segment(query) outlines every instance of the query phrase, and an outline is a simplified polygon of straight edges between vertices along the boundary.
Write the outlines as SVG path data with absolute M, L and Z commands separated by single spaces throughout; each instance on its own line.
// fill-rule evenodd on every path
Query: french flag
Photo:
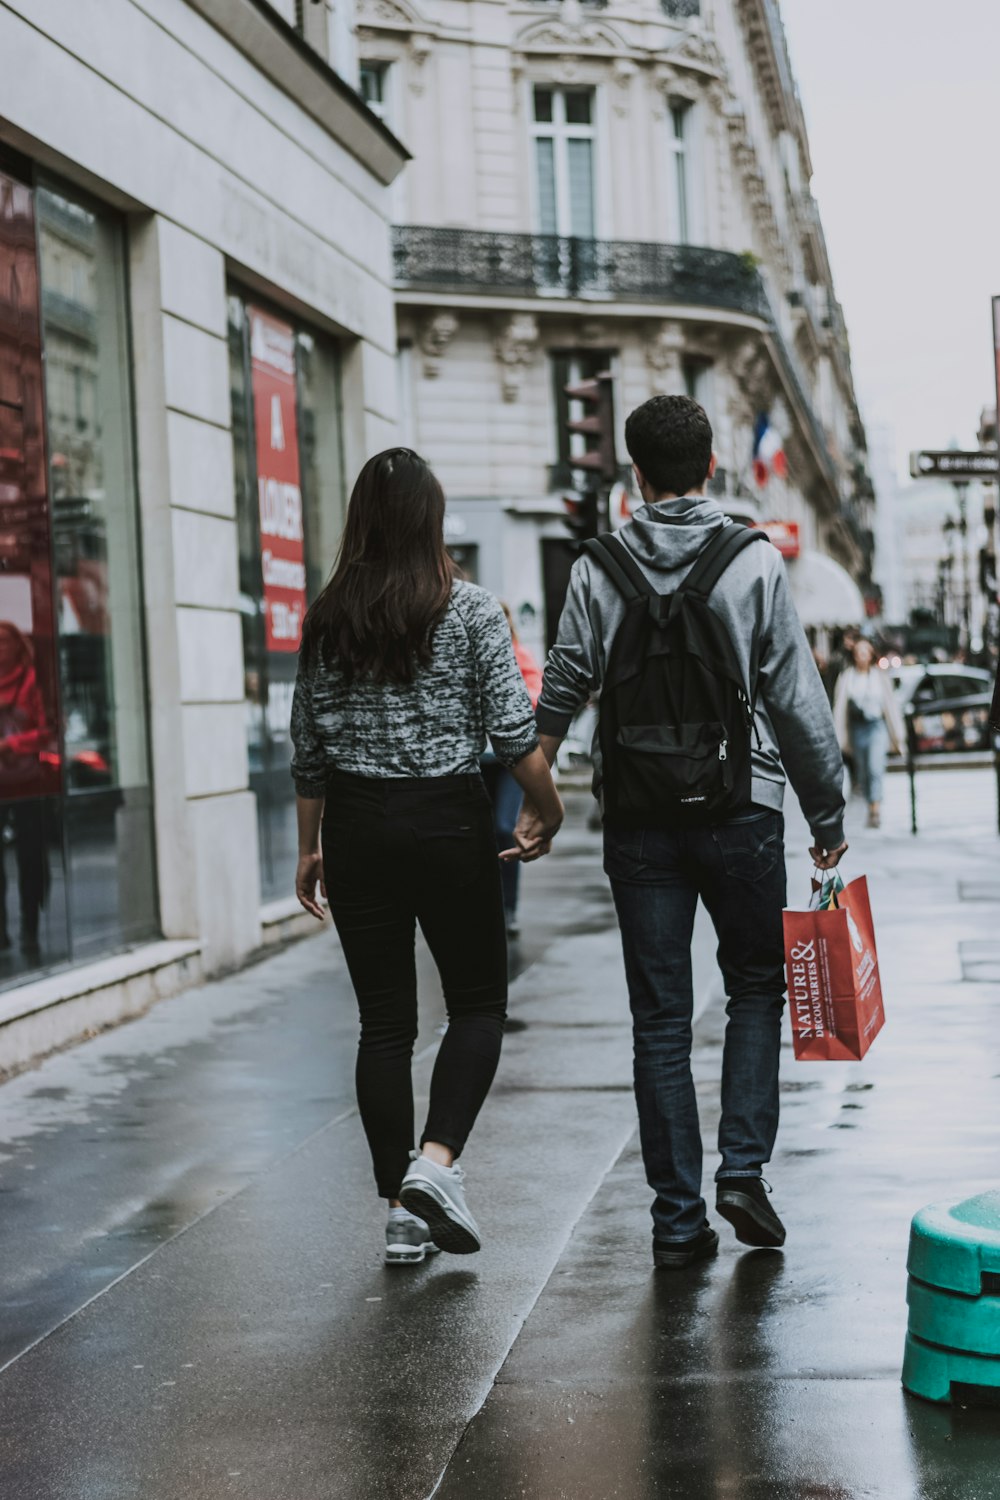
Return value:
M 753 468 L 755 478 L 759 487 L 763 488 L 767 485 L 771 472 L 783 479 L 787 477 L 788 471 L 787 460 L 783 449 L 781 437 L 773 426 L 767 413 L 761 413 L 757 419 L 754 431 Z

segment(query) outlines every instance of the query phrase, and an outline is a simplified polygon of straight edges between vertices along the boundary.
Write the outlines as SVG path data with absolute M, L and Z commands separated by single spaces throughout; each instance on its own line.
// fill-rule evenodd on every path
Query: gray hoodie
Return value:
M 710 607 L 722 618 L 731 636 L 752 699 L 756 693 L 756 719 L 760 740 L 752 749 L 752 802 L 777 810 L 782 808 L 786 770 L 818 846 L 831 849 L 843 843 L 843 760 L 828 700 L 791 597 L 783 560 L 774 548 L 759 542 L 737 555 L 711 594 Z M 624 603 L 601 566 L 583 553 L 574 565 L 556 642 L 548 658 L 536 718 L 540 733 L 563 737 L 575 712 L 601 688 L 613 638 L 624 615 Z M 715 530 L 732 523 L 716 503 L 698 496 L 646 505 L 617 533 L 659 592 L 672 593 Z M 601 782 L 600 750 L 595 738 L 595 786 Z

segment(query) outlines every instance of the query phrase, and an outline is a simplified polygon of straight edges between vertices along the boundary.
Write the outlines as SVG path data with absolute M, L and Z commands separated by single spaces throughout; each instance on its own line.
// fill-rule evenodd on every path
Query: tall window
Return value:
M 712 363 L 708 359 L 695 355 L 683 357 L 682 368 L 686 394 L 707 409 L 710 405 L 712 393 L 711 382 Z
M 538 224 L 539 232 L 546 235 L 574 236 L 591 240 L 595 234 L 595 138 L 594 131 L 595 97 L 593 89 L 562 89 L 536 84 L 533 93 L 533 137 Z
M 388 123 L 389 107 L 389 63 L 366 61 L 360 65 L 359 90 L 362 99 L 374 115 L 384 123 Z
M 690 242 L 690 203 L 689 186 L 690 164 L 689 160 L 690 106 L 685 103 L 673 103 L 670 110 L 671 148 L 673 158 L 672 189 L 674 211 L 673 226 L 677 243 L 685 244 Z

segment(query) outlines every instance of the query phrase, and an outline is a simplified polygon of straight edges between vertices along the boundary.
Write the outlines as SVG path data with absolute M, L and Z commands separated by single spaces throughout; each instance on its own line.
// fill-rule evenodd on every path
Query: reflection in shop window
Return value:
M 121 230 L 115 219 L 50 188 L 37 192 L 46 377 L 61 395 L 48 403 L 48 438 L 64 751 L 65 830 L 72 950 L 75 958 L 149 935 L 155 927 L 155 893 L 137 533 Z
M 268 901 L 292 894 L 297 848 L 289 724 L 303 609 L 318 594 L 331 570 L 342 530 L 345 500 L 340 439 L 339 366 L 335 347 L 327 340 L 234 293 L 229 296 L 229 348 L 245 673 L 246 726 L 251 788 L 257 801 L 262 896 Z
M 125 314 L 121 232 L 115 218 L 47 186 L 35 191 L 0 172 L 0 490 L 4 519 L 0 551 L 0 984 L 15 982 L 27 970 L 112 950 L 154 934 L 156 916 Z

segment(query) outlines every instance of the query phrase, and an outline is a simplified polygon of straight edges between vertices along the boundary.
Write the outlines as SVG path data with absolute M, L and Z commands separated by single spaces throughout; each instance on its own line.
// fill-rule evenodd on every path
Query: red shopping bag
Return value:
M 862 1059 L 884 1024 L 884 1011 L 872 917 L 865 876 L 853 880 L 836 895 L 836 908 L 806 911 L 786 909 L 783 914 L 787 980 L 795 1057 L 807 1061 L 857 1060 Z

